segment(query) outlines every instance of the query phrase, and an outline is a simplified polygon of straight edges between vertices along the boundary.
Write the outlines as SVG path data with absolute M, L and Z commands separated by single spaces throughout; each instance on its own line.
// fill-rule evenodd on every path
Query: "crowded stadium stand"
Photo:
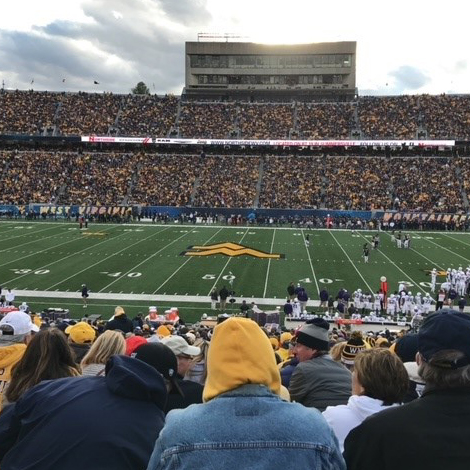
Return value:
M 230 209 L 367 211 L 366 218 L 379 211 L 414 211 L 445 214 L 465 213 L 468 209 L 469 175 L 470 97 L 457 95 L 423 95 L 345 98 L 338 93 L 336 102 L 321 95 L 309 100 L 298 100 L 294 92 L 289 99 L 268 101 L 225 97 L 223 101 L 210 101 L 192 92 L 190 101 L 187 96 L 42 92 L 0 90 L 1 204 L 19 206 L 33 203 L 68 206 L 121 206 Z M 208 67 L 208 54 L 188 57 L 191 72 Z M 234 62 L 229 54 L 222 60 L 222 54 L 217 61 L 228 61 L 241 75 L 252 65 Z M 265 70 L 272 63 L 263 56 L 255 67 Z M 314 58 L 311 66 L 331 71 L 327 66 Z M 278 51 L 271 57 L 282 58 Z M 249 58 L 250 47 L 244 46 Z

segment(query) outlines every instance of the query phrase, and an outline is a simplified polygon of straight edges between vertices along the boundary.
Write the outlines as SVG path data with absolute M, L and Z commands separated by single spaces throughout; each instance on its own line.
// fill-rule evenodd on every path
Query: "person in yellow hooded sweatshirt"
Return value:
M 344 470 L 346 466 L 340 452 L 337 439 L 321 414 L 317 410 L 281 400 L 281 380 L 270 341 L 257 324 L 248 318 L 231 317 L 215 327 L 207 358 L 207 377 L 203 394 L 204 403 L 192 405 L 183 410 L 173 410 L 167 415 L 166 423 L 157 440 L 147 470 L 186 469 L 211 469 L 218 468 L 226 470 L 245 468 L 267 469 L 288 468 Z
M 4 316 L 0 322 L 0 411 L 1 411 L 3 400 L 3 394 L 11 379 L 11 369 L 22 357 L 26 349 L 28 343 L 31 338 L 31 331 L 38 332 L 39 330 L 38 326 L 33 323 L 30 316 L 26 313 L 21 311 L 13 311 Z

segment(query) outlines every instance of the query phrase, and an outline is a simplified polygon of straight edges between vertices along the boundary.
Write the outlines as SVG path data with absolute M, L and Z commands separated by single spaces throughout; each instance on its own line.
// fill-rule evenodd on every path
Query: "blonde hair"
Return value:
M 81 361 L 81 367 L 91 364 L 106 364 L 107 361 L 111 356 L 116 355 L 124 354 L 126 349 L 126 345 L 124 337 L 120 332 L 113 330 L 107 330 L 101 335 L 95 341 L 88 352 Z
M 345 342 L 347 341 L 340 341 L 342 342 L 338 342 L 331 347 L 329 351 L 329 353 L 332 359 L 337 362 L 341 362 L 341 358 L 342 352 L 347 343 Z
M 209 348 L 209 342 L 201 338 L 195 340 L 194 346 L 200 347 L 200 351 L 199 355 L 195 356 L 192 361 L 191 365 L 188 372 L 191 373 L 191 369 L 193 369 L 198 363 L 203 362 L 203 370 L 202 374 L 200 378 L 202 384 L 205 383 L 207 376 L 207 356 Z

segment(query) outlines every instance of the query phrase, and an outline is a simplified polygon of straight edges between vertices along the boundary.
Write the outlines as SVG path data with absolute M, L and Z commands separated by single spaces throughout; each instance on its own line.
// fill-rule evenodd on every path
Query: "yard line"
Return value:
M 269 258 L 268 263 L 267 271 L 265 280 L 265 284 L 264 288 L 263 297 L 264 299 L 266 297 L 266 293 L 267 289 L 269 274 L 270 270 L 271 258 Z M 272 242 L 271 244 L 270 253 L 273 253 L 273 249 L 274 241 L 276 233 L 276 229 L 275 227 L 273 234 Z
M 351 259 L 342 246 L 337 240 L 335 236 L 333 235 L 331 230 L 328 230 L 329 233 L 343 252 L 350 262 L 353 267 L 359 275 L 370 292 L 374 292 L 370 286 L 362 275 L 359 271 L 356 266 Z
M 131 294 L 127 293 L 121 294 L 114 292 L 105 292 L 101 293 L 90 292 L 89 300 L 104 300 L 119 302 L 120 305 L 126 305 L 126 302 L 136 301 L 147 302 L 175 302 L 205 304 L 204 310 L 208 311 L 207 302 L 203 296 L 195 295 L 175 295 Z M 81 300 L 81 292 L 45 291 L 20 290 L 13 288 L 17 297 L 20 298 L 27 297 L 53 299 L 58 302 L 62 303 L 59 299 L 68 299 Z M 249 297 L 258 305 L 278 305 L 282 299 L 273 298 Z M 310 300 L 306 303 L 308 307 L 317 307 L 321 304 L 319 300 Z M 81 302 L 79 305 L 83 305 Z
M 179 237 L 175 239 L 150 256 L 145 259 L 141 262 L 131 268 L 122 275 L 117 278 L 113 281 L 101 289 L 100 289 L 99 293 L 108 288 L 116 282 L 123 278 L 128 274 L 134 271 L 135 269 L 154 257 L 159 253 L 177 241 L 189 234 L 191 231 L 189 230 Z M 149 236 L 145 239 L 150 238 Z M 156 232 L 158 233 L 162 232 L 161 230 L 160 232 Z M 168 229 L 170 228 L 172 227 L 168 227 Z M 141 240 L 142 241 L 146 239 Z
M 214 288 L 215 288 L 226 268 L 230 262 L 232 258 L 233 257 L 229 257 L 229 258 L 223 269 L 221 271 L 219 275 L 211 289 L 207 295 L 208 296 L 210 296 L 210 294 Z M 238 243 L 241 243 L 249 231 L 253 229 L 253 227 L 248 227 L 244 234 Z
M 400 271 L 411 281 L 415 284 L 417 288 L 421 290 L 424 294 L 425 293 L 427 292 L 421 287 L 419 283 L 418 283 L 414 280 L 404 271 L 384 253 L 379 249 L 377 249 L 373 251 L 377 251 L 380 253 L 392 264 Z M 360 234 L 362 238 L 369 242 L 369 241 L 364 235 Z
M 415 252 L 416 253 L 427 260 L 428 261 L 434 266 L 435 266 L 440 269 L 443 270 L 444 268 L 437 264 L 435 262 L 428 258 L 424 255 L 418 251 L 412 248 L 411 247 L 411 251 Z
M 187 260 L 166 279 L 153 293 L 154 294 L 162 288 L 177 272 L 187 264 L 190 260 L 194 258 L 193 256 L 189 256 Z M 216 236 L 223 228 L 221 227 L 218 231 L 209 238 L 204 244 L 205 245 L 210 242 L 210 240 Z
M 313 266 L 313 264 L 311 258 L 310 253 L 306 244 L 305 243 L 304 229 L 302 229 L 302 235 L 304 242 L 305 247 L 307 252 L 308 258 L 311 268 L 312 272 L 315 282 L 317 290 L 317 294 L 319 295 L 320 291 L 319 287 L 315 273 Z
M 15 249 L 32 243 L 35 243 L 39 240 L 33 240 L 19 245 L 15 245 Z M 20 238 L 27 235 L 21 235 L 13 237 L 12 237 L 2 240 L 0 240 L 0 244 L 2 241 L 6 241 L 18 238 Z M 41 238 L 41 240 L 45 240 L 59 235 L 56 233 L 52 235 L 44 238 Z M 10 250 L 12 247 L 9 248 L 1 249 L 0 252 L 4 252 Z M 44 229 L 46 230 L 41 230 L 37 232 L 33 232 L 36 234 L 36 233 L 40 233 L 51 229 Z
M 66 281 L 72 278 L 105 261 L 133 246 L 152 237 L 153 236 L 166 230 L 165 229 L 155 233 L 153 233 L 147 237 L 127 246 L 127 245 L 122 249 L 100 260 L 93 264 L 88 266 L 80 271 L 76 272 L 70 276 L 51 286 L 46 289 L 47 290 L 51 289 L 56 286 L 61 284 Z M 119 237 L 123 234 L 113 238 L 115 239 Z
M 29 231 L 29 229 L 28 228 L 26 232 L 22 232 L 21 234 L 13 236 L 8 238 L 2 239 L 0 237 L 0 242 L 18 238 L 25 237 L 31 235 L 40 233 L 54 229 L 56 228 L 54 227 L 49 227 L 42 230 L 34 231 Z
M 457 241 L 467 246 L 470 246 L 470 244 L 468 243 L 466 243 L 462 241 L 452 237 L 446 234 L 441 234 L 451 239 L 452 240 Z
M 30 254 L 19 258 L 15 258 L 14 260 L 1 264 L 0 263 L 0 267 L 7 266 L 5 265 L 11 264 L 29 257 L 34 256 L 40 253 L 42 253 L 49 250 L 53 248 L 56 248 L 72 242 L 77 241 L 76 237 L 75 239 L 70 240 L 62 243 L 58 245 L 54 245 L 54 247 L 45 248 L 45 249 L 38 251 L 30 252 Z M 55 236 L 57 235 L 53 235 L 49 237 L 42 238 L 41 241 Z M 0 250 L 0 252 L 3 252 L 8 250 L 6 249 L 4 250 Z M 103 232 L 107 230 L 102 230 Z M 29 242 L 27 243 L 31 243 L 33 242 Z M 94 244 L 93 247 L 95 246 Z
M 467 261 L 468 262 L 470 262 L 470 260 L 469 259 L 464 257 L 445 247 L 439 244 L 434 242 L 431 240 L 426 239 L 426 241 L 427 241 L 453 254 L 454 255 L 459 257 Z M 441 235 L 447 236 L 447 237 L 457 241 L 457 240 L 450 237 L 447 235 L 443 234 Z M 465 242 L 460 242 L 463 243 Z
M 103 241 L 96 244 L 91 247 L 88 247 L 81 250 L 73 253 L 67 256 L 37 268 L 35 270 L 41 269 L 45 268 L 74 256 L 78 254 L 88 250 L 103 243 L 105 243 L 109 241 L 110 240 L 103 240 Z M 10 282 L 15 281 L 24 277 L 32 273 L 30 272 L 28 273 L 27 273 L 12 279 L 7 282 Z M 117 235 L 117 236 L 113 238 L 113 240 L 121 236 L 122 235 Z M 56 283 L 54 286 L 57 285 Z

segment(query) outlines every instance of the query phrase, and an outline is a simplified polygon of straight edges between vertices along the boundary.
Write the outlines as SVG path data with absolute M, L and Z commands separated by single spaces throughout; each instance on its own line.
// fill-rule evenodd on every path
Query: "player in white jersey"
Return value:
M 410 245 L 410 239 L 409 235 L 405 235 L 405 237 L 403 241 L 403 248 L 405 249 L 409 249 Z
M 466 285 L 466 278 L 465 274 L 462 269 L 463 268 L 459 268 L 459 270 L 456 275 L 456 287 L 457 293 L 461 296 L 465 297 Z
M 426 316 L 428 314 L 430 310 L 433 303 L 435 303 L 434 299 L 431 297 L 429 293 L 426 293 L 426 294 L 423 299 L 423 312 Z
M 409 291 L 405 296 L 404 304 L 402 312 L 406 314 L 411 314 L 414 306 L 413 303 L 413 296 L 411 291 Z
M 436 286 L 437 272 L 436 268 L 433 268 L 431 272 L 431 292 L 434 293 L 435 291 Z
M 391 315 L 394 316 L 397 314 L 398 310 L 398 304 L 397 299 L 394 294 L 391 294 L 387 302 L 387 315 Z
M 299 302 L 297 298 L 295 298 L 292 307 L 292 314 L 294 318 L 300 318 L 301 314 L 301 307 Z
M 381 300 L 379 291 L 374 295 L 373 310 L 376 315 L 380 315 L 379 314 L 381 310 Z
M 422 305 L 422 299 L 421 294 L 422 293 L 418 292 L 415 297 L 414 300 L 415 306 L 421 309 Z
M 447 281 L 441 284 L 441 289 L 442 289 L 447 293 L 451 288 L 452 287 L 450 282 Z
M 446 281 L 450 283 L 451 283 L 452 277 L 452 273 L 451 268 L 448 268 L 446 274 Z
M 353 294 L 354 304 L 354 306 L 356 309 L 358 311 L 362 309 L 362 304 L 361 299 L 362 295 L 362 291 L 361 289 L 357 289 Z
M 457 275 L 457 270 L 453 269 L 452 268 L 451 275 L 451 285 L 454 289 L 456 287 Z

